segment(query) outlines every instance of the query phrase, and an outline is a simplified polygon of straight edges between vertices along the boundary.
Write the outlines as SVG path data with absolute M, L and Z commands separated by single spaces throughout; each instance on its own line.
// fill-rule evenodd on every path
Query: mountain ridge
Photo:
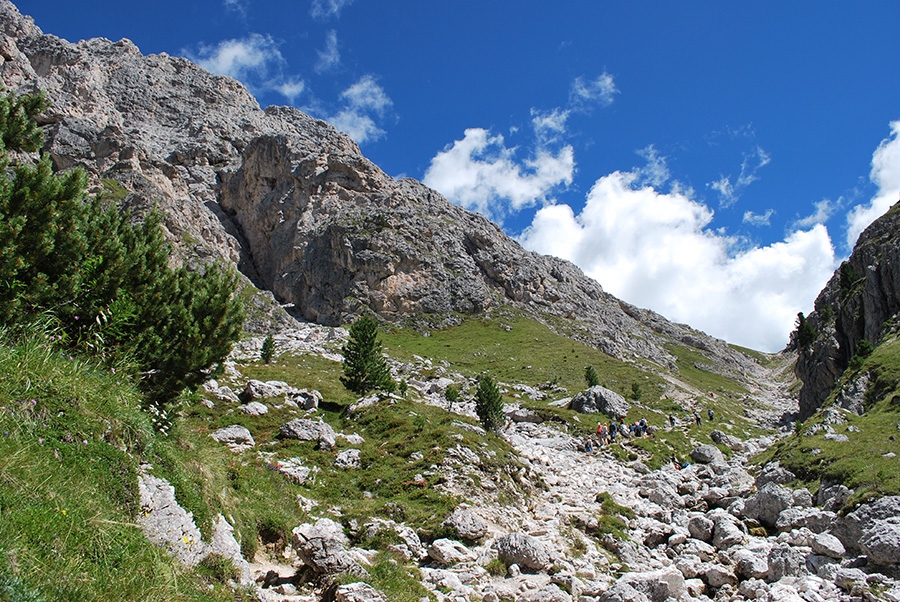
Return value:
M 271 291 L 301 319 L 332 325 L 346 323 L 366 307 L 395 322 L 414 316 L 432 321 L 486 311 L 508 302 L 545 320 L 560 317 L 578 324 L 574 336 L 620 359 L 642 358 L 668 370 L 676 363 L 666 344 L 685 344 L 704 352 L 718 369 L 740 379 L 756 371 L 756 362 L 720 340 L 612 297 L 570 262 L 526 251 L 487 219 L 461 209 L 414 180 L 395 181 L 364 157 L 350 137 L 291 107 L 260 107 L 244 87 L 230 78 L 210 74 L 189 61 L 163 54 L 144 56 L 131 41 L 87 40 L 73 44 L 43 32 L 6 0 L 1 3 L 3 83 L 13 91 L 45 90 L 53 105 L 45 117 L 46 149 L 58 170 L 79 165 L 88 171 L 95 193 L 112 187 L 121 190 L 120 207 L 145 212 L 155 206 L 163 211 L 166 230 L 182 260 L 194 262 L 220 258 L 234 263 L 251 282 Z

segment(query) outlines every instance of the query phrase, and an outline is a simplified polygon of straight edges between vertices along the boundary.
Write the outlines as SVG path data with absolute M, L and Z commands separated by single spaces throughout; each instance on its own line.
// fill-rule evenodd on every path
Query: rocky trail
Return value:
M 785 600 L 791 601 L 850 600 L 900 600 L 900 529 L 895 518 L 900 512 L 900 498 L 886 498 L 842 517 L 837 514 L 850 492 L 841 486 L 823 487 L 814 498 L 807 490 L 790 488 L 795 476 L 775 464 L 752 476 L 745 467 L 746 459 L 771 444 L 778 434 L 746 442 L 720 432 L 719 441 L 733 450 L 730 460 L 708 441 L 697 441 L 689 465 L 679 470 L 672 462 L 653 472 L 639 461 L 622 463 L 605 447 L 586 454 L 581 440 L 520 408 L 507 406 L 508 421 L 501 434 L 517 451 L 522 465 L 512 476 L 520 492 L 512 499 L 496 495 L 502 484 L 480 472 L 477 452 L 461 447 L 449 451 L 440 469 L 446 491 L 466 501 L 448 519 L 460 537 L 425 543 L 407 525 L 376 519 L 360 528 L 394 530 L 404 542 L 393 550 L 418 565 L 423 583 L 439 601 L 594 602 Z M 296 582 L 294 573 L 322 577 L 341 567 L 364 572 L 373 552 L 353 548 L 342 527 L 321 511 L 318 521 L 295 528 L 293 544 L 276 564 L 255 563 L 250 566 L 263 600 L 333 600 L 376 601 L 386 599 L 372 588 L 342 586 L 322 594 Z M 785 366 L 774 366 L 753 396 L 764 402 L 751 409 L 768 425 L 777 424 L 794 407 L 779 377 Z M 311 327 L 280 348 L 325 353 L 323 343 L 341 338 L 332 329 Z M 410 387 L 418 390 L 426 404 L 443 405 L 439 382 L 410 378 Z M 454 412 L 474 417 L 473 404 L 457 403 Z M 621 520 L 622 532 L 610 530 L 609 519 Z M 497 558 L 507 569 L 505 576 L 496 574 Z M 237 352 L 252 356 L 256 342 Z M 676 425 L 690 435 L 692 425 Z

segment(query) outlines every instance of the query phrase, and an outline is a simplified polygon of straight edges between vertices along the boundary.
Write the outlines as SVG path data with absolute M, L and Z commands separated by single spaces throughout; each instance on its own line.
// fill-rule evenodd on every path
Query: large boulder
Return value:
M 334 442 L 336 436 L 332 427 L 324 422 L 298 418 L 284 424 L 280 428 L 280 435 L 284 438 L 301 440 L 302 441 L 318 441 L 327 438 Z
M 701 464 L 724 463 L 725 459 L 724 455 L 719 448 L 714 445 L 708 444 L 703 444 L 689 453 L 693 461 Z
M 744 516 L 755 519 L 768 528 L 774 528 L 781 512 L 790 507 L 793 502 L 793 495 L 790 489 L 785 488 L 773 482 L 769 482 L 765 485 L 755 494 L 746 500 L 743 509 Z
M 489 525 L 471 510 L 462 508 L 458 508 L 444 521 L 443 525 L 449 527 L 455 531 L 458 537 L 464 540 L 472 542 L 479 540 L 487 534 Z
M 617 420 L 625 418 L 630 408 L 630 404 L 621 395 L 599 385 L 595 385 L 577 394 L 571 401 L 569 406 L 572 410 L 583 413 L 600 413 Z
M 778 581 L 785 577 L 799 577 L 807 573 L 806 564 L 806 554 L 798 548 L 785 543 L 775 545 L 769 552 L 768 557 L 768 581 L 773 582 Z
M 218 442 L 225 444 L 231 450 L 237 452 L 252 448 L 256 444 L 249 430 L 245 427 L 238 425 L 232 425 L 218 430 L 209 435 Z
M 368 577 L 368 573 L 348 552 L 345 547 L 346 539 L 341 532 L 331 528 L 327 525 L 320 525 L 321 521 L 315 525 L 307 524 L 296 527 L 292 533 L 292 545 L 300 560 L 317 574 L 325 576 L 343 574 L 348 574 L 363 577 Z
M 869 525 L 863 528 L 862 536 L 859 542 L 860 549 L 868 556 L 869 562 L 878 565 L 895 565 L 900 564 L 900 515 L 885 519 L 875 520 Z
M 474 553 L 461 543 L 450 539 L 442 538 L 434 541 L 427 551 L 428 556 L 440 565 L 447 566 L 451 566 L 461 563 L 473 561 L 477 558 L 477 554 Z
M 548 570 L 554 562 L 554 552 L 548 545 L 534 537 L 523 533 L 511 533 L 497 540 L 493 546 L 497 551 L 499 558 L 507 564 L 515 564 L 520 567 L 538 571 Z
M 684 575 L 676 568 L 671 566 L 655 571 L 628 573 L 619 579 L 618 583 L 623 583 L 646 596 L 651 602 L 663 602 L 682 599 L 686 594 Z

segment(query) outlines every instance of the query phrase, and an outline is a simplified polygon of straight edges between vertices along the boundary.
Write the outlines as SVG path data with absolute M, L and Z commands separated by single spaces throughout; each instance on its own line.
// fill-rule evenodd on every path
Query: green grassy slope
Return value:
M 341 364 L 310 354 L 280 355 L 271 365 L 249 360 L 236 366 L 244 377 L 230 384 L 240 387 L 246 379 L 282 380 L 295 387 L 320 390 L 325 400 L 316 415 L 342 433 L 362 435 L 364 442 L 353 445 L 339 437 L 336 451 L 318 451 L 313 443 L 280 439 L 278 426 L 305 412 L 283 405 L 280 399 L 263 400 L 271 410 L 262 417 L 245 416 L 234 405 L 216 401 L 213 409 L 200 404 L 200 395 L 187 400 L 166 437 L 155 432 L 141 408 L 137 388 L 119 371 L 57 351 L 49 337 L 40 333 L 14 340 L 9 333 L 0 333 L 0 548 L 0 600 L 234 600 L 236 595 L 213 570 L 181 570 L 165 551 L 149 544 L 134 523 L 139 509 L 135 482 L 140 461 L 152 464 L 154 474 L 168 479 L 207 537 L 219 512 L 230 520 L 246 557 L 288 546 L 292 527 L 314 516 L 331 516 L 352 530 L 374 516 L 406 522 L 427 540 L 451 534 L 440 524 L 461 500 L 442 491 L 440 465 L 454 447 L 468 448 L 479 460 L 459 477 L 473 489 L 489 478 L 499 503 L 520 498 L 530 485 L 519 481 L 516 453 L 499 437 L 478 432 L 476 421 L 418 401 L 416 390 L 353 412 L 347 410 L 358 399 L 340 384 Z M 660 427 L 668 413 L 679 412 L 683 426 L 614 450 L 624 460 L 639 459 L 658 466 L 674 453 L 683 457 L 697 441 L 707 443 L 713 427 L 748 437 L 758 431 L 742 414 L 740 385 L 703 369 L 695 350 L 673 349 L 686 368 L 680 376 L 687 387 L 715 394 L 702 402 L 714 408 L 720 420 L 697 427 L 686 423 L 683 408 L 662 395 L 671 386 L 660 374 L 637 362 L 625 363 L 562 336 L 518 312 L 503 310 L 425 335 L 413 329 L 394 328 L 382 335 L 390 357 L 414 364 L 416 355 L 465 378 L 485 373 L 508 385 L 553 383 L 569 390 L 556 396 L 571 396 L 584 388 L 584 367 L 594 365 L 604 385 L 632 399 L 637 384 L 641 394 L 628 420 L 644 417 Z M 417 584 L 415 567 L 383 553 L 372 570 L 374 585 L 399 602 L 428 596 Z M 516 395 L 510 387 L 504 399 L 530 407 L 575 435 L 592 433 L 596 419 Z M 251 428 L 257 447 L 235 454 L 208 436 L 218 428 L 238 423 Z M 298 457 L 314 476 L 300 486 L 274 470 L 276 462 Z M 350 471 L 334 467 L 334 453 L 352 447 L 361 451 L 362 468 Z M 298 495 L 319 504 L 309 514 L 298 503 Z M 382 551 L 390 541 L 377 539 L 360 543 Z
M 849 508 L 868 498 L 900 494 L 900 339 L 895 335 L 876 347 L 856 370 L 847 370 L 822 408 L 803 424 L 798 424 L 794 435 L 778 443 L 754 461 L 761 464 L 775 459 L 808 483 L 813 491 L 824 481 L 843 483 L 857 492 L 848 503 Z M 847 384 L 867 372 L 871 382 L 864 403 L 866 412 L 861 416 L 842 411 L 846 423 L 830 425 L 835 433 L 847 437 L 849 441 L 837 441 L 826 439 L 827 428 L 826 409 L 834 407 L 838 392 Z

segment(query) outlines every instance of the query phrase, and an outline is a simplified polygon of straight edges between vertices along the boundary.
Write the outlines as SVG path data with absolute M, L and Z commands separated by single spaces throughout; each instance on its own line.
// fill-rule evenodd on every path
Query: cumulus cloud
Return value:
M 554 152 L 540 145 L 530 158 L 519 160 L 515 148 L 508 148 L 502 135 L 494 135 L 482 128 L 465 129 L 463 140 L 456 141 L 433 158 L 423 178 L 426 185 L 440 192 L 453 202 L 498 221 L 510 210 L 517 211 L 547 200 L 550 193 L 559 186 L 571 184 L 574 172 L 574 152 L 571 146 L 565 146 Z M 560 124 L 559 120 L 537 116 L 535 124 L 538 129 L 544 131 L 553 123 Z
M 757 172 L 771 161 L 770 156 L 758 145 L 753 151 L 744 155 L 739 176 L 735 182 L 731 182 L 732 176 L 723 176 L 707 185 L 719 193 L 720 207 L 725 208 L 732 206 L 737 202 L 745 189 L 752 183 L 758 179 Z
M 810 215 L 797 219 L 791 226 L 792 229 L 807 229 L 817 224 L 823 224 L 827 222 L 841 204 L 841 199 L 836 203 L 828 199 L 824 199 L 821 201 L 814 203 L 814 211 Z
M 321 20 L 326 20 L 333 17 L 338 17 L 343 8 L 352 4 L 353 0 L 313 0 L 312 3 L 310 13 L 312 17 Z
M 282 93 L 292 102 L 304 89 L 304 81 L 295 77 L 285 77 L 284 70 L 286 63 L 275 40 L 270 36 L 253 33 L 244 38 L 224 40 L 215 45 L 201 45 L 197 51 L 183 50 L 186 56 L 210 72 L 234 78 L 242 82 L 252 92 L 256 94 L 267 91 L 277 91 Z
M 317 51 L 318 56 L 318 60 L 315 67 L 316 73 L 322 73 L 331 70 L 340 64 L 340 52 L 338 47 L 337 34 L 335 30 L 330 30 L 327 35 L 325 49 Z
M 745 211 L 743 218 L 743 222 L 753 226 L 766 226 L 770 225 L 770 221 L 773 214 L 775 213 L 773 209 L 768 209 L 764 214 L 758 214 L 752 211 Z
M 900 120 L 890 123 L 891 137 L 884 139 L 873 154 L 870 179 L 878 188 L 877 195 L 866 204 L 854 207 L 847 215 L 847 231 L 846 242 L 848 249 L 853 247 L 862 231 L 876 219 L 885 213 L 892 205 L 900 200 Z
M 570 89 L 569 100 L 570 105 L 576 110 L 586 110 L 595 103 L 605 107 L 612 104 L 615 96 L 619 91 L 615 84 L 613 76 L 605 72 L 592 80 L 587 80 L 580 76 L 575 79 Z
M 334 126 L 350 135 L 357 143 L 361 144 L 381 138 L 386 133 L 377 124 L 373 116 L 383 118 L 392 105 L 391 100 L 372 75 L 366 75 L 341 93 L 340 100 L 343 105 L 342 109 L 328 119 Z
M 587 196 L 584 208 L 577 216 L 570 206 L 561 204 L 542 207 L 519 239 L 527 248 L 573 261 L 614 295 L 638 306 L 649 307 L 676 321 L 685 322 L 734 343 L 770 352 L 785 347 L 798 311 L 808 311 L 814 299 L 835 269 L 835 256 L 827 230 L 821 225 L 793 233 L 780 243 L 738 251 L 739 240 L 708 229 L 715 213 L 705 205 L 676 190 L 664 194 L 649 186 L 638 184 L 638 171 L 616 172 L 598 179 Z

